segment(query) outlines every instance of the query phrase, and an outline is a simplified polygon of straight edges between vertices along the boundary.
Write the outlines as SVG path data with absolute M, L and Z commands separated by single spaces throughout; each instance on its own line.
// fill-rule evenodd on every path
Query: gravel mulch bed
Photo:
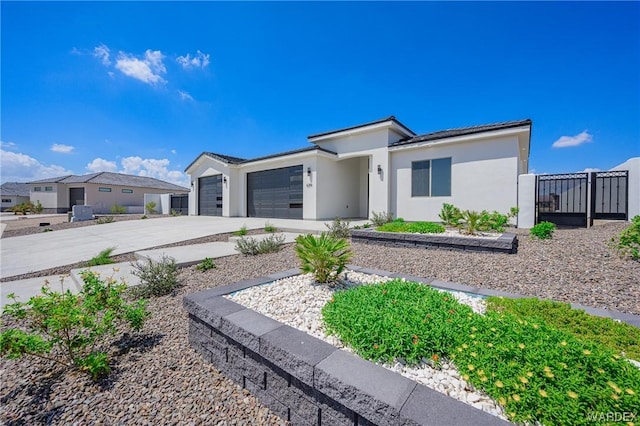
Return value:
M 288 245 L 281 252 L 253 257 L 233 256 L 214 260 L 218 268 L 203 273 L 192 267 L 181 269 L 179 279 L 183 285 L 176 295 L 152 299 L 149 304 L 151 316 L 141 335 L 125 339 L 112 347 L 113 353 L 120 353 L 113 361 L 113 372 L 108 380 L 95 384 L 84 374 L 72 371 L 61 371 L 47 363 L 33 360 L 0 360 L 0 424 L 248 424 L 271 425 L 285 423 L 249 394 L 224 377 L 189 347 L 187 317 L 182 307 L 182 296 L 199 290 L 297 267 L 298 263 L 292 245 Z M 355 255 L 352 263 L 362 266 L 468 284 L 488 288 L 640 314 L 640 262 L 624 261 L 612 254 L 605 244 L 626 225 L 613 222 L 590 229 L 558 230 L 551 241 L 530 240 L 523 231 L 518 231 L 520 243 L 517 255 L 397 248 L 353 243 Z M 12 323 L 3 318 L 3 328 Z

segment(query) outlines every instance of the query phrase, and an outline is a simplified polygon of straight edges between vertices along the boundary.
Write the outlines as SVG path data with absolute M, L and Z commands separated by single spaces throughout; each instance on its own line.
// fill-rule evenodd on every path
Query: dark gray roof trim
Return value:
M 429 133 L 400 140 L 389 145 L 390 147 L 403 146 L 411 144 L 436 140 L 466 135 L 513 128 L 524 126 L 531 126 L 532 122 L 529 118 L 524 120 L 510 121 L 497 123 L 459 128 L 451 129 Z
M 19 196 L 30 197 L 30 186 L 28 183 L 16 182 L 4 182 L 0 187 L 0 193 L 4 196 Z
M 86 183 L 121 186 L 148 188 L 165 190 L 170 191 L 188 191 L 190 189 L 157 179 L 149 177 L 107 172 L 100 172 L 83 175 L 73 175 L 30 182 L 30 184 L 49 183 L 61 183 L 65 184 L 82 183 Z
M 185 170 L 187 170 L 203 155 L 205 155 L 218 160 L 226 164 L 234 165 L 238 165 L 274 158 L 297 154 L 316 150 L 328 153 L 336 156 L 336 153 L 320 147 L 316 145 L 294 150 L 248 159 L 244 159 L 210 152 L 204 152 L 193 161 Z
M 403 124 L 392 115 L 381 119 L 370 122 L 349 127 L 310 135 L 309 134 L 308 139 L 319 137 L 341 132 L 352 130 L 382 123 L 389 121 L 393 121 L 393 122 L 407 130 L 408 133 L 415 135 L 413 131 Z

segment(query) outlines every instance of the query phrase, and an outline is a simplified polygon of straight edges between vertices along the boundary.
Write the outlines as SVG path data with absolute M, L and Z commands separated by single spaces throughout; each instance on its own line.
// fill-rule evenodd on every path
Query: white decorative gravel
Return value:
M 320 310 L 332 297 L 334 291 L 364 284 L 389 281 L 390 278 L 350 271 L 344 274 L 344 279 L 334 288 L 315 283 L 311 275 L 299 275 L 258 286 L 253 287 L 225 296 L 242 305 L 285 324 L 305 332 L 346 351 L 353 352 L 350 348 L 345 346 L 342 341 L 335 336 L 330 336 L 325 333 Z M 399 363 L 391 364 L 378 364 L 386 368 L 456 399 L 501 418 L 507 419 L 502 408 L 485 393 L 474 389 L 472 385 L 463 379 L 453 364 L 444 360 L 437 369 L 427 364 L 410 367 Z M 468 305 L 477 313 L 485 313 L 485 304 L 484 299 L 460 292 L 450 292 L 459 302 Z

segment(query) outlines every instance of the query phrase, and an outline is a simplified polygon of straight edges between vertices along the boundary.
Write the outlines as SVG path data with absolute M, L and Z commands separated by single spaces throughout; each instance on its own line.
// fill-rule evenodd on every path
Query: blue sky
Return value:
M 536 174 L 610 168 L 640 154 L 640 2 L 611 3 L 497 2 L 324 3 L 122 2 L 1 2 L 1 180 L 25 181 L 52 176 L 107 171 L 143 174 L 186 185 L 185 167 L 204 150 L 242 157 L 253 157 L 307 146 L 308 135 L 394 115 L 417 133 L 526 118 L 533 119 L 530 166 Z

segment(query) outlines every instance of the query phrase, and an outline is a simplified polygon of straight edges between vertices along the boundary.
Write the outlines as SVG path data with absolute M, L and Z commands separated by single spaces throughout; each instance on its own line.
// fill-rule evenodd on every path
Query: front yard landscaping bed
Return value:
M 516 254 L 518 247 L 518 239 L 516 233 L 504 233 L 500 235 L 490 237 L 476 236 L 464 236 L 457 234 L 431 234 L 388 232 L 379 231 L 374 229 L 363 229 L 361 230 L 352 230 L 351 235 L 352 241 L 370 244 L 377 244 L 396 247 L 406 247 L 411 248 L 416 247 L 425 248 L 466 251 L 479 251 Z

